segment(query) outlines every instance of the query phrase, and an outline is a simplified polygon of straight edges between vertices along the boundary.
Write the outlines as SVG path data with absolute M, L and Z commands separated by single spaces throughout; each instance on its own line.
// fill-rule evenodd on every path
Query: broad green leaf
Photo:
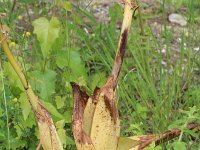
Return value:
M 71 75 L 72 77 L 76 77 L 76 78 L 81 76 L 86 77 L 86 72 L 84 64 L 82 60 L 81 61 L 81 57 L 79 52 L 74 50 L 69 49 L 67 50 L 63 50 L 58 52 L 56 58 L 56 62 L 57 66 L 61 68 L 62 70 L 64 67 L 68 67 L 71 71 Z
M 55 87 L 56 75 L 55 71 L 49 70 L 47 70 L 43 72 L 41 71 L 34 71 L 31 73 L 31 77 L 32 77 L 30 81 L 33 89 L 38 91 L 40 97 L 45 100 L 48 101 L 49 98 L 50 100 L 50 96 L 54 93 L 55 93 Z
M 186 150 L 187 148 L 187 144 L 183 142 L 179 141 L 175 142 L 174 141 L 173 146 L 174 150 Z
M 93 75 L 91 80 L 90 83 L 90 87 L 93 91 L 94 90 L 96 86 L 100 87 L 104 86 L 103 85 L 106 81 L 107 80 L 105 72 L 99 72 Z
M 57 96 L 55 98 L 56 105 L 58 109 L 61 109 L 65 104 L 63 99 L 61 98 L 63 97 Z
M 28 117 L 31 110 L 31 106 L 28 100 L 27 94 L 24 92 L 20 94 L 19 103 L 20 101 L 20 107 L 21 107 L 24 120 L 26 120 Z
M 5 62 L 4 62 L 3 66 L 5 74 L 8 76 L 9 80 L 8 80 L 11 86 L 16 87 L 17 87 L 21 90 L 23 91 L 24 89 L 22 84 L 18 76 L 10 64 L 11 63 Z
M 27 128 L 31 128 L 35 125 L 36 125 L 35 115 L 34 114 L 32 110 L 29 114 L 27 119 L 23 121 L 21 121 L 21 123 L 23 126 L 23 127 Z
M 57 130 L 57 132 L 62 144 L 63 144 L 65 148 L 66 146 L 67 138 L 66 131 L 62 128 L 61 128 Z
M 71 123 L 72 121 L 72 117 L 71 119 L 72 114 L 72 110 L 68 110 L 65 112 L 64 113 L 66 123 Z
M 50 51 L 53 44 L 58 37 L 59 35 L 60 27 L 61 25 L 59 21 L 56 17 L 52 17 L 50 21 L 47 19 L 43 17 L 39 18 L 34 21 L 33 22 L 34 29 L 33 34 L 34 32 L 37 36 L 38 41 L 39 40 L 42 52 L 42 53 L 45 59 L 48 56 L 49 52 Z
M 13 150 L 19 149 L 23 149 L 23 146 L 24 148 L 27 144 L 28 143 L 24 140 L 21 140 L 14 138 L 13 137 L 10 141 L 10 146 L 11 146 Z
M 43 100 L 42 104 L 43 102 L 43 105 L 48 111 L 49 112 L 56 117 L 60 119 L 63 119 L 64 118 L 57 110 L 51 103 L 45 102 Z
M 19 125 L 14 125 L 14 127 L 16 130 L 16 132 L 19 139 L 21 137 L 23 133 L 21 127 L 20 129 Z
M 61 50 L 63 51 L 58 51 L 57 55 L 56 56 L 56 63 L 59 68 L 63 69 L 65 67 L 69 66 L 69 54 L 67 53 L 70 53 L 66 50 Z

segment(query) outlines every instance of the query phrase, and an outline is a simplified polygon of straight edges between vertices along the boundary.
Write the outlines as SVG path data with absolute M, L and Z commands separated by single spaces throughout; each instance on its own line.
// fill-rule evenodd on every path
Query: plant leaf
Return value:
M 90 137 L 84 132 L 83 125 L 83 114 L 87 101 L 89 97 L 88 96 L 85 92 L 81 91 L 80 87 L 75 83 L 73 82 L 71 82 L 72 90 L 73 88 L 74 106 L 73 115 L 72 119 L 73 119 L 72 123 L 73 131 L 74 136 L 76 145 L 78 150 L 95 150 L 94 146 L 93 145 Z
M 17 87 L 21 90 L 23 91 L 24 89 L 22 84 L 18 76 L 10 64 L 11 63 L 5 62 L 4 62 L 3 66 L 5 74 L 9 77 L 9 81 L 10 85 L 14 86 L 12 87 Z
M 69 49 L 67 50 L 63 50 L 58 52 L 56 58 L 56 64 L 57 64 L 59 68 L 63 69 L 64 67 L 68 67 L 71 71 L 71 75 L 77 78 L 78 77 L 84 76 L 82 77 L 86 78 L 86 70 L 84 64 L 81 59 L 80 54 L 79 52 L 74 50 Z
M 90 136 L 92 140 L 92 142 L 94 146 L 97 150 L 106 149 L 112 150 L 116 150 L 118 142 L 118 138 L 120 133 L 119 119 L 117 117 L 116 121 L 112 114 L 113 109 L 110 109 L 108 105 L 109 102 L 105 102 L 108 100 L 105 97 L 104 93 L 100 93 L 100 95 L 97 102 L 93 118 L 92 123 L 91 131 Z
M 187 144 L 183 142 L 179 141 L 175 142 L 174 141 L 173 146 L 174 150 L 186 150 L 187 148 L 186 149 L 187 145 Z
M 139 138 L 137 137 L 120 137 L 119 140 L 117 150 L 125 150 L 134 149 L 132 148 L 136 149 L 140 143 L 141 143 Z
M 51 98 L 50 97 L 55 91 L 56 72 L 52 70 L 47 70 L 43 72 L 41 71 L 33 71 L 31 74 L 31 78 L 32 76 L 30 83 L 31 81 L 31 84 L 34 90 L 37 90 L 39 92 L 39 96 L 43 99 L 47 101 L 47 100 Z
M 44 106 L 48 111 L 49 112 L 53 115 L 60 119 L 63 119 L 64 118 L 57 110 L 51 103 L 47 102 L 43 102 L 45 101 L 42 102 Z
M 65 105 L 64 101 L 61 96 L 56 96 L 55 99 L 56 105 L 58 109 L 60 109 Z
M 31 110 L 31 106 L 28 100 L 27 94 L 24 92 L 20 94 L 19 103 L 20 101 L 20 107 L 21 107 L 24 120 L 26 120 L 28 117 Z
M 34 32 L 37 36 L 38 41 L 39 40 L 43 56 L 45 58 L 47 57 L 52 46 L 55 41 L 58 37 L 59 36 L 60 26 L 61 26 L 59 21 L 56 17 L 52 17 L 50 21 L 49 22 L 47 18 L 42 17 L 37 19 L 31 24 L 35 27 L 34 28 L 33 34 Z

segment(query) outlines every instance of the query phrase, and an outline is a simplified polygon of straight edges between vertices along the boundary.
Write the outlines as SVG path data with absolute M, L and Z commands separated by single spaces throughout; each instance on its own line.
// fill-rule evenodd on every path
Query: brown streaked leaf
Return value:
M 94 146 L 97 150 L 107 149 L 112 150 L 116 150 L 119 137 L 120 133 L 120 125 L 118 112 L 117 108 L 115 104 L 115 92 L 113 89 L 112 84 L 113 79 L 111 76 L 108 81 L 104 86 L 104 87 L 98 90 L 94 93 L 93 97 L 93 104 L 96 104 L 95 109 L 93 113 L 93 116 L 91 126 L 90 136 Z
M 107 149 L 112 150 L 116 150 L 119 136 L 120 134 L 120 125 L 119 118 L 117 118 L 115 119 L 112 115 L 111 109 L 109 109 L 106 103 L 105 94 L 102 92 L 101 92 L 98 99 L 95 110 L 92 122 L 91 131 L 90 136 L 94 145 L 95 149 L 100 150 Z M 115 104 L 114 107 L 116 107 Z
M 33 106 L 31 102 L 30 103 L 34 112 L 36 116 L 37 121 L 39 129 L 40 138 L 40 142 L 44 150 L 55 149 L 62 150 L 63 148 L 61 142 L 59 138 L 55 127 L 52 119 L 49 113 L 43 106 L 39 100 L 38 98 L 35 102 L 36 103 L 37 101 L 37 109 Z M 30 97 L 31 96 L 27 93 L 29 97 L 29 102 L 30 101 L 33 101 L 33 99 L 31 99 L 36 97 Z
M 181 130 L 176 128 L 163 132 L 165 133 L 159 134 L 144 135 L 129 137 L 121 137 L 119 140 L 118 146 L 117 150 L 141 150 L 149 146 L 150 146 L 151 142 L 152 144 L 154 141 L 156 146 L 162 143 L 162 142 L 166 142 L 170 140 L 179 136 L 180 136 Z M 187 128 L 190 130 L 196 129 L 200 128 L 200 125 L 198 124 L 192 123 L 187 126 Z
M 80 88 L 76 83 L 72 82 L 71 81 L 71 85 L 73 90 L 74 103 L 74 107 L 72 121 L 73 134 L 74 134 L 76 145 L 78 150 L 93 150 L 94 148 L 92 144 L 91 138 L 84 132 L 83 127 L 83 115 L 85 107 L 89 97 L 88 96 L 85 92 L 82 92 Z

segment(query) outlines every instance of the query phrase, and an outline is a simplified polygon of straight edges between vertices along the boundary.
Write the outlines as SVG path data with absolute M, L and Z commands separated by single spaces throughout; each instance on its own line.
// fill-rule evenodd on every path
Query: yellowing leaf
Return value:
M 110 114 L 112 113 L 110 109 L 108 108 L 107 103 L 105 99 L 105 95 L 102 93 L 101 93 L 97 103 L 96 106 L 93 118 L 90 136 L 92 140 L 92 142 L 96 150 L 101 150 L 105 149 L 112 150 L 116 150 L 117 146 L 118 140 L 120 133 L 119 119 L 114 120 L 113 116 Z
M 40 18 L 39 18 L 34 21 L 33 22 L 34 29 L 33 34 L 34 32 L 37 36 L 38 41 L 39 40 L 43 56 L 46 58 L 47 57 L 52 46 L 56 39 L 58 38 L 59 34 L 60 26 L 61 26 L 59 21 L 56 17 L 52 17 L 50 21 L 49 22 L 47 18 L 42 17 Z
M 26 120 L 29 115 L 29 114 L 31 110 L 31 106 L 28 99 L 27 94 L 24 92 L 20 94 L 19 103 L 20 101 L 20 107 L 21 107 L 24 120 Z
M 96 106 L 93 102 L 93 99 L 90 97 L 88 100 L 86 107 L 84 111 L 83 122 L 83 128 L 86 134 L 89 135 L 90 135 L 91 131 L 93 117 Z
M 118 145 L 117 150 L 131 150 L 129 149 L 133 150 L 137 150 L 138 149 L 138 145 L 141 143 L 139 138 L 137 137 L 121 137 L 120 136 Z
M 100 90 L 100 89 L 96 87 L 96 88 L 93 93 L 93 94 L 88 100 L 86 106 L 84 110 L 83 123 L 83 128 L 86 134 L 89 135 L 90 135 L 91 131 L 93 118 L 95 110 L 96 107 L 95 102 L 98 97 Z

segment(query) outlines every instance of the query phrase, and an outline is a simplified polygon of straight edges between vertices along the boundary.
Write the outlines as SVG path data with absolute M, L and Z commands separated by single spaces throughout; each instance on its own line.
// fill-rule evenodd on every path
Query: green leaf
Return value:
M 63 128 L 65 124 L 65 120 L 63 119 L 64 120 L 60 120 L 55 123 L 56 127 L 56 128 L 60 129 L 58 128 Z
M 23 91 L 24 89 L 22 84 L 18 76 L 10 64 L 11 63 L 5 62 L 4 62 L 3 66 L 5 74 L 8 76 L 9 80 L 8 80 L 11 86 L 16 87 L 17 87 Z
M 60 128 L 62 129 L 59 129 L 57 130 L 59 138 L 60 138 L 61 142 L 64 146 L 65 148 L 66 145 L 67 137 L 64 129 Z
M 29 114 L 27 119 L 25 120 L 23 120 L 20 122 L 24 128 L 31 128 L 36 125 L 35 116 L 35 115 L 32 110 Z
M 49 22 L 47 18 L 42 17 L 40 18 L 39 18 L 34 21 L 33 22 L 34 29 L 33 34 L 34 32 L 37 36 L 38 41 L 39 40 L 43 56 L 46 58 L 47 57 L 52 46 L 56 39 L 58 38 L 59 34 L 60 27 L 61 25 L 59 21 L 56 17 L 52 17 L 50 21 Z
M 186 143 L 179 141 L 178 142 L 174 142 L 173 145 L 174 150 L 186 150 L 187 149 L 186 146 L 187 146 Z
M 72 6 L 70 2 L 66 1 L 65 3 L 64 1 L 64 8 L 66 11 L 70 11 L 71 13 L 72 9 Z
M 71 118 L 72 114 L 72 110 L 69 110 L 64 113 L 66 123 L 71 123 L 72 121 L 72 116 Z
M 57 96 L 55 98 L 56 105 L 58 109 L 61 109 L 65 104 L 63 99 L 61 98 L 63 97 Z
M 89 85 L 91 86 L 89 87 L 93 90 L 97 87 L 95 86 L 102 87 L 103 86 L 107 79 L 106 76 L 105 72 L 97 72 L 97 73 L 93 75 Z
M 66 145 L 75 145 L 74 141 L 70 138 L 72 137 L 67 136 L 66 139 Z
M 44 106 L 51 114 L 60 119 L 63 119 L 64 118 L 57 110 L 51 103 L 45 102 L 43 100 L 42 104 L 43 102 Z
M 19 139 L 21 137 L 23 133 L 21 127 L 20 129 L 19 125 L 14 125 L 14 127 L 16 130 L 16 132 Z
M 30 81 L 33 89 L 38 91 L 39 92 L 39 96 L 43 99 L 47 101 L 49 101 L 47 100 L 51 98 L 50 97 L 54 92 L 55 94 L 55 87 L 56 75 L 55 71 L 49 70 L 47 70 L 43 72 L 41 71 L 34 71 L 31 73 L 31 77 L 32 77 Z
M 86 77 L 86 72 L 84 64 L 81 59 L 80 54 L 78 51 L 67 49 L 69 50 L 63 50 L 58 52 L 56 56 L 56 63 L 59 68 L 63 69 L 64 67 L 68 67 L 71 71 L 71 76 L 73 77 L 77 77 L 75 78 L 83 76 Z
M 31 110 L 31 106 L 28 100 L 27 94 L 24 92 L 20 94 L 19 103 L 20 101 L 20 107 L 21 107 L 24 120 L 26 120 L 28 117 Z

